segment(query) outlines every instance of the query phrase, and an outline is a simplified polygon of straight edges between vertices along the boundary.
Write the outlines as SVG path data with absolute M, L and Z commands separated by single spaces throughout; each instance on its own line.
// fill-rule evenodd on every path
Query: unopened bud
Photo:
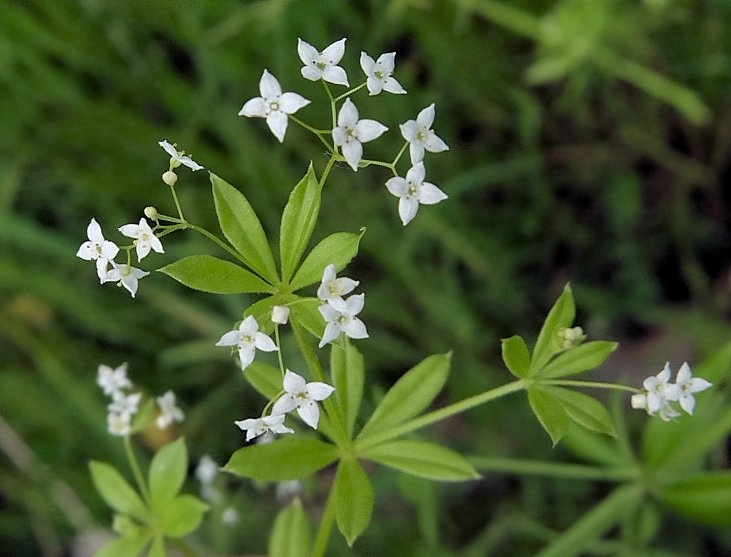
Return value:
M 573 328 L 562 328 L 557 332 L 560 344 L 562 349 L 570 349 L 582 343 L 586 338 L 582 328 L 577 326 Z
M 638 393 L 631 396 L 631 405 L 633 409 L 647 409 L 647 393 Z
M 283 325 L 287 323 L 290 312 L 290 308 L 285 306 L 274 306 L 272 312 L 272 321 L 278 324 Z
M 172 187 L 176 183 L 178 178 L 176 174 L 171 170 L 167 170 L 162 176 L 163 181 L 168 185 Z
M 158 213 L 157 209 L 153 206 L 147 206 L 144 210 L 144 215 L 148 218 L 154 221 L 157 221 L 158 217 Z

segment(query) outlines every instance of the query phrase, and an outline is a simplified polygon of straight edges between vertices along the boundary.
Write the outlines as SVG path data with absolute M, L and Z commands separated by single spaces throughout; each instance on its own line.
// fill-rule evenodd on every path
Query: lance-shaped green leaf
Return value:
M 257 293 L 272 292 L 273 288 L 262 279 L 239 265 L 208 255 L 187 256 L 158 270 L 191 289 L 218 294 Z
M 594 341 L 585 343 L 561 353 L 541 369 L 538 370 L 533 376 L 541 378 L 556 378 L 581 373 L 595 368 L 601 365 L 619 345 L 615 342 L 603 341 Z
M 271 532 L 269 540 L 269 557 L 308 557 L 310 550 L 311 537 L 309 521 L 299 499 L 295 499 L 292 503 L 278 514 Z
M 580 519 L 570 528 L 539 553 L 536 557 L 572 557 L 578 555 L 585 555 L 585 550 L 596 540 L 616 525 L 623 517 L 632 512 L 642 500 L 643 496 L 642 487 L 634 485 L 627 485 L 617 489 L 608 496 Z
M 502 354 L 502 358 L 509 371 L 517 378 L 526 378 L 530 364 L 530 354 L 523 338 L 516 335 L 508 338 L 502 339 L 501 344 Z
M 529 404 L 540 424 L 549 435 L 554 446 L 559 442 L 566 432 L 570 424 L 571 419 L 563 407 L 560 400 L 542 388 L 538 387 L 530 387 L 528 391 Z
M 430 405 L 442 389 L 447 379 L 451 357 L 451 353 L 429 356 L 402 376 L 386 394 L 359 435 L 358 439 L 362 440 L 378 432 L 386 430 L 419 414 Z
M 330 362 L 331 374 L 335 391 L 335 402 L 338 407 L 340 415 L 345 416 L 348 434 L 352 435 L 353 430 L 362 399 L 364 384 L 364 358 L 356 347 L 347 342 L 344 347 L 336 343 L 331 344 L 331 355 Z
M 165 550 L 164 535 L 157 535 L 154 540 L 148 552 L 146 557 L 168 557 Z
M 316 298 L 307 298 L 298 300 L 296 304 L 291 305 L 291 310 L 292 314 L 291 319 L 295 320 L 311 334 L 319 339 L 323 336 L 325 325 L 325 321 L 321 313 L 319 312 L 318 307 L 324 303 Z
M 533 376 L 536 372 L 542 368 L 559 349 L 556 341 L 559 330 L 568 327 L 573 323 L 575 316 L 575 307 L 572 292 L 568 283 L 550 311 L 543 325 L 538 337 L 533 353 L 531 364 L 529 370 L 529 376 Z
M 433 443 L 411 440 L 396 440 L 382 443 L 367 449 L 359 456 L 402 471 L 415 476 L 440 481 L 462 481 L 479 478 L 480 476 L 469 462 L 461 455 L 449 449 Z
M 706 472 L 678 482 L 662 489 L 660 494 L 666 503 L 680 513 L 690 518 L 714 526 L 731 528 L 731 471 L 718 471 L 716 472 Z
M 255 389 L 266 398 L 270 401 L 282 391 L 282 375 L 279 369 L 270 365 L 254 361 L 248 366 L 244 372 L 244 376 Z
M 129 535 L 118 538 L 108 543 L 95 553 L 93 557 L 137 557 L 141 554 L 143 549 L 150 541 L 152 537 L 152 533 L 146 532 L 133 535 Z
M 327 265 L 334 264 L 338 272 L 341 270 L 357 255 L 360 241 L 366 230 L 362 229 L 360 233 L 356 234 L 344 232 L 334 233 L 320 241 L 307 256 L 291 281 L 291 290 L 296 290 L 321 281 L 323 272 Z
M 339 464 L 331 494 L 334 499 L 336 521 L 340 531 L 346 539 L 349 546 L 353 544 L 355 540 L 366 528 L 370 522 L 373 508 L 373 490 L 369 479 L 359 463 L 353 459 L 343 459 Z
M 157 510 L 160 526 L 163 531 L 167 536 L 175 538 L 181 537 L 197 529 L 201 522 L 204 513 L 208 510 L 209 506 L 198 498 L 191 495 L 180 495 L 171 500 L 167 505 L 161 507 Z
M 113 509 L 122 514 L 129 515 L 141 520 L 146 520 L 148 513 L 141 499 L 137 493 L 119 473 L 116 469 L 109 464 L 104 462 L 92 461 L 89 465 L 94 485 L 103 500 Z
M 615 435 L 614 427 L 608 410 L 596 399 L 583 393 L 577 391 L 557 387 L 545 386 L 540 386 L 539 389 L 551 395 L 560 401 L 563 408 L 570 418 L 575 422 L 589 430 L 613 436 Z
M 240 191 L 211 172 L 210 176 L 215 206 L 221 228 L 225 236 L 252 269 L 271 283 L 276 283 L 278 278 L 273 256 L 263 229 L 256 214 L 246 198 Z
M 295 187 L 290 196 L 282 216 L 280 228 L 280 256 L 282 272 L 282 279 L 285 283 L 290 279 L 306 247 L 316 223 L 319 211 L 321 198 L 321 187 L 315 175 L 311 162 L 307 173 Z
M 281 438 L 272 443 L 264 445 L 253 445 L 241 448 L 233 454 L 224 469 L 242 476 L 261 480 L 282 481 L 300 479 L 309 475 L 335 461 L 338 456 L 338 451 L 335 446 L 315 439 L 305 437 L 301 435 L 290 435 Z
M 187 451 L 183 438 L 179 438 L 158 451 L 152 460 L 149 470 L 149 483 L 151 499 L 156 508 L 170 503 L 180 490 L 184 482 L 187 470 L 188 460 Z

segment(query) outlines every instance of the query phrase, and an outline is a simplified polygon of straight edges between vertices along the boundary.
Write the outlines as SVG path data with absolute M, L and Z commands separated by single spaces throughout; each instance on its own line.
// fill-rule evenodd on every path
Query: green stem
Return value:
M 365 167 L 374 165 L 379 166 L 385 167 L 393 170 L 393 164 L 388 162 L 380 161 L 365 159 L 361 159 L 360 164 L 362 164 L 364 168 Z
M 279 365 L 282 377 L 283 378 L 285 374 L 285 369 L 283 361 L 282 351 L 281 346 L 279 329 L 279 325 L 275 323 L 275 336 L 276 344 L 278 349 L 277 352 Z
M 367 81 L 345 92 L 338 96 L 334 99 L 334 102 L 337 102 L 345 98 L 361 89 L 366 86 L 367 82 Z
M 330 102 L 331 110 L 332 125 L 332 129 L 335 129 L 337 125 L 336 109 L 335 100 L 331 91 L 327 83 L 323 79 L 322 82 Z M 337 154 L 337 146 L 333 145 L 333 152 Z
M 162 237 L 179 230 L 184 230 L 189 226 L 186 224 L 181 224 L 183 223 L 169 226 L 160 226 L 164 229 L 158 234 L 156 230 L 156 235 L 158 238 Z
M 468 460 L 480 471 L 500 472 L 509 474 L 534 475 L 581 480 L 592 480 L 612 482 L 623 482 L 638 478 L 638 470 L 631 468 L 618 468 L 614 469 L 566 463 L 559 463 L 495 457 L 475 456 L 467 456 Z
M 308 131 L 314 134 L 325 145 L 327 149 L 331 152 L 333 151 L 333 146 L 328 143 L 322 136 L 326 134 L 331 134 L 331 130 L 319 130 L 307 124 L 293 115 L 287 116 L 293 121 Z
M 130 441 L 130 435 L 126 435 L 124 438 L 124 446 L 126 455 L 136 481 L 144 500 L 149 504 L 150 502 L 150 495 L 148 489 L 136 458 Z
M 616 390 L 630 392 L 634 394 L 642 392 L 641 389 L 623 385 L 598 382 L 592 382 L 573 380 L 547 380 L 539 379 L 538 382 L 541 385 L 566 386 L 568 387 L 591 388 L 598 388 Z
M 186 227 L 191 229 L 199 233 L 215 243 L 246 266 L 249 267 L 248 263 L 239 253 L 213 234 L 203 228 L 188 222 L 186 222 Z M 251 272 L 255 272 L 253 268 Z M 267 283 L 266 279 L 262 279 Z
M 180 219 L 176 217 L 172 217 L 167 215 L 165 215 L 158 213 L 157 218 L 159 220 L 167 221 L 172 222 L 178 223 L 182 223 L 184 222 Z
M 326 164 L 319 182 L 319 188 L 322 189 L 329 174 L 338 156 L 333 152 L 333 153 Z
M 186 222 L 186 220 L 184 216 L 183 215 L 182 209 L 174 186 L 170 186 L 170 190 L 181 222 Z
M 409 141 L 406 141 L 396 156 L 391 164 L 394 169 L 397 164 L 403 155 L 409 145 Z
M 526 388 L 524 381 L 518 380 L 496 388 L 483 392 L 458 402 L 415 418 L 385 431 L 367 437 L 360 442 L 356 441 L 360 451 L 411 432 L 461 413 L 491 401 Z
M 326 551 L 331 532 L 335 519 L 335 513 L 333 492 L 332 488 L 329 494 L 324 513 L 319 526 L 311 554 L 311 557 L 323 557 Z

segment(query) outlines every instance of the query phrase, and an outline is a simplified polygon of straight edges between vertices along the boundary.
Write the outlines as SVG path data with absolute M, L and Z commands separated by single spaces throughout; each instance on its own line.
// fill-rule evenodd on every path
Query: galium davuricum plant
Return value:
M 359 62 L 366 79 L 352 88 L 342 66 L 346 40 L 342 38 L 321 51 L 300 39 L 297 46 L 303 78 L 321 82 L 330 106 L 330 122 L 308 124 L 305 111 L 311 101 L 294 92 L 284 92 L 277 78 L 265 68 L 259 82 L 259 95 L 245 102 L 238 115 L 263 119 L 279 143 L 284 141 L 291 122 L 304 128 L 326 147 L 329 156 L 318 175 L 312 163 L 289 197 L 280 222 L 278 264 L 255 212 L 243 192 L 210 171 L 213 201 L 223 236 L 188 221 L 176 193 L 182 166 L 196 172 L 204 168 L 168 140 L 158 142 L 170 159 L 162 178 L 170 191 L 175 210 L 171 216 L 145 207 L 144 217 L 117 230 L 132 242 L 121 246 L 105 238 L 99 223 L 92 217 L 77 257 L 94 262 L 100 283 L 114 282 L 135 297 L 140 281 L 150 274 L 134 266 L 153 253 L 164 254 L 163 237 L 186 229 L 202 234 L 227 255 L 227 259 L 205 254 L 185 257 L 158 270 L 188 287 L 213 294 L 261 293 L 262 299 L 242 310 L 242 319 L 221 335 L 215 346 L 230 347 L 245 378 L 267 399 L 260 415 L 231 421 L 245 433 L 246 445 L 234 453 L 222 470 L 244 477 L 282 482 L 297 491 L 296 481 L 337 461 L 337 468 L 314 544 L 310 544 L 309 527 L 299 500 L 286 508 L 273 526 L 269 550 L 272 555 L 324 555 L 333 521 L 350 545 L 370 523 L 373 504 L 372 486 L 360 461 L 372 461 L 406 473 L 438 481 L 467 481 L 480 477 L 469 461 L 449 448 L 412 437 L 414 431 L 518 391 L 526 391 L 530 406 L 555 446 L 572 424 L 610 436 L 615 430 L 608 410 L 596 399 L 576 389 L 613 389 L 631 392 L 631 406 L 671 422 L 683 411 L 693 414 L 696 394 L 711 386 L 683 363 L 673 383 L 669 365 L 644 381 L 642 390 L 620 385 L 565 379 L 598 367 L 618 346 L 614 341 L 587 341 L 582 328 L 574 325 L 575 304 L 568 284 L 549 313 L 531 352 L 520 335 L 501 340 L 503 361 L 516 380 L 439 409 L 427 411 L 447 380 L 451 354 L 429 355 L 398 380 L 361 427 L 359 410 L 365 386 L 365 362 L 359 344 L 370 335 L 360 316 L 366 303 L 360 282 L 340 273 L 356 255 L 365 229 L 332 233 L 308 251 L 309 242 L 317 222 L 321 197 L 334 166 L 344 163 L 353 171 L 369 168 L 391 176 L 383 181 L 387 192 L 398 198 L 397 214 L 405 227 L 416 217 L 421 205 L 434 205 L 447 199 L 447 194 L 427 180 L 426 155 L 449 150 L 434 130 L 436 110 L 432 103 L 397 128 L 363 117 L 372 96 L 407 93 L 395 77 L 395 53 L 385 53 L 375 59 L 363 51 Z M 91 471 L 97 490 L 115 512 L 114 529 L 120 536 L 102 549 L 98 556 L 165 555 L 169 546 L 193 556 L 197 552 L 180 539 L 199 525 L 205 511 L 224 497 L 214 485 L 220 469 L 208 456 L 201 458 L 196 471 L 203 499 L 180 494 L 189 462 L 182 438 L 162 448 L 152 459 L 147 475 L 143 474 L 131 444 L 131 436 L 150 427 L 166 428 L 184 419 L 172 392 L 143 402 L 141 392 L 134 392 L 124 363 L 115 369 L 100 365 L 97 381 L 109 398 L 108 431 L 122 438 L 137 490 L 111 465 L 93 461 Z M 403 142 L 391 161 L 372 160 L 363 156 L 368 143 L 400 135 Z M 282 334 L 293 334 L 307 367 L 290 370 L 280 350 Z M 278 368 L 257 361 L 257 351 L 277 353 Z M 222 509 L 223 522 L 234 523 L 239 519 L 235 508 Z M 353 101 L 364 88 L 367 94 Z

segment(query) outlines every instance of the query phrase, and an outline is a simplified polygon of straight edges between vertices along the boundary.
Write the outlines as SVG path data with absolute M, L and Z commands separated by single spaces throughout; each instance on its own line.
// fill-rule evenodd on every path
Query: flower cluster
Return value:
M 317 308 L 327 323 L 319 347 L 321 348 L 330 342 L 336 339 L 343 333 L 349 338 L 358 339 L 368 338 L 368 333 L 365 324 L 357 316 L 362 310 L 364 306 L 364 294 L 353 295 L 346 299 L 342 297 L 350 293 L 358 286 L 359 282 L 347 277 L 337 277 L 335 265 L 331 264 L 324 269 L 321 283 L 317 292 L 318 298 L 325 303 Z
M 662 371 L 656 375 L 648 377 L 643 381 L 644 391 L 631 397 L 632 408 L 645 410 L 650 415 L 658 414 L 665 421 L 670 421 L 676 418 L 681 414 L 673 403 L 677 403 L 686 412 L 692 415 L 695 407 L 695 401 L 694 394 L 707 389 L 713 385 L 703 378 L 693 377 L 690 367 L 685 361 L 677 372 L 675 383 L 670 383 L 671 373 L 669 362 L 666 363 Z
M 572 328 L 566 327 L 559 329 L 557 334 L 560 347 L 564 350 L 567 350 L 579 345 L 586 339 L 586 335 L 581 327 L 577 326 Z

